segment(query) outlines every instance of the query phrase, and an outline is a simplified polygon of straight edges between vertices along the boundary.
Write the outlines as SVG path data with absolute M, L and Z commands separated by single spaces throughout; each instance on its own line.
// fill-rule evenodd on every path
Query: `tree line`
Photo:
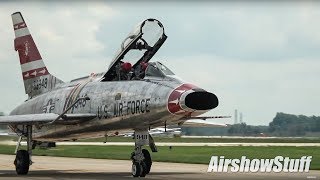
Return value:
M 303 136 L 307 134 L 314 133 L 319 133 L 320 131 L 320 117 L 314 116 L 296 115 L 281 113 L 277 113 L 276 117 L 274 118 L 272 122 L 269 123 L 269 132 L 279 136 Z
M 232 125 L 230 127 L 228 130 L 228 134 L 233 135 L 256 136 L 293 136 L 320 135 L 320 117 L 315 116 L 295 115 L 278 112 L 273 119 L 273 121 L 269 123 L 269 126 L 251 126 L 244 123 Z
M 7 125 L 0 125 L 0 130 L 5 129 L 7 129 Z M 0 112 L 0 116 L 4 116 L 4 113 L 2 112 Z

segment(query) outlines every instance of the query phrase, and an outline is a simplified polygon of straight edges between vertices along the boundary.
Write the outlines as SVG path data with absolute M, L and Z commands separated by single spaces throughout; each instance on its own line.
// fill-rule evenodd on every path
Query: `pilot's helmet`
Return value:
M 140 64 L 142 68 L 143 71 L 145 71 L 148 66 L 148 63 L 144 62 L 141 62 Z
M 127 62 L 126 62 L 121 65 L 121 69 L 125 72 L 130 72 L 132 68 L 132 67 L 131 63 Z

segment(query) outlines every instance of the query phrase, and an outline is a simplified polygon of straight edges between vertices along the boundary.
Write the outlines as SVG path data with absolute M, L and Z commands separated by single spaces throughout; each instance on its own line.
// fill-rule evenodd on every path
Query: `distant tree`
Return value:
M 278 113 L 277 113 L 275 117 L 271 123 L 269 123 L 269 132 L 273 134 L 273 135 L 284 136 L 302 136 L 306 134 L 306 132 L 320 132 L 320 117 L 313 116 L 309 117 L 304 115 L 298 115 L 287 114 L 280 112 Z
M 260 133 L 264 132 L 263 127 L 258 126 L 254 126 L 248 125 L 245 123 L 240 123 L 242 124 L 237 124 L 231 125 L 228 131 L 228 134 L 233 135 L 251 136 L 256 136 L 260 135 Z

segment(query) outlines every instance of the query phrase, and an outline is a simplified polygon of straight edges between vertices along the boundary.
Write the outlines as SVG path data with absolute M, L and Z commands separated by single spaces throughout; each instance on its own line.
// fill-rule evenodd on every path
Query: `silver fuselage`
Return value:
M 34 125 L 34 132 L 33 137 L 35 140 L 48 141 L 57 141 L 74 140 L 82 138 L 93 138 L 116 134 L 127 130 L 151 128 L 161 126 L 168 124 L 178 123 L 183 116 L 175 115 L 169 112 L 167 107 L 169 94 L 177 87 L 184 83 L 176 78 L 167 77 L 163 79 L 151 78 L 142 80 L 126 81 L 115 81 L 105 82 L 84 80 L 77 82 L 72 82 L 63 84 L 48 92 L 35 97 L 26 101 L 12 111 L 10 115 L 36 114 L 43 113 L 52 113 L 61 114 L 76 98 L 87 96 L 91 99 L 80 101 L 67 113 L 90 113 L 98 115 L 95 119 L 78 123 L 66 124 Z M 14 128 L 23 128 L 23 126 L 18 126 Z M 202 112 L 196 115 L 204 113 Z

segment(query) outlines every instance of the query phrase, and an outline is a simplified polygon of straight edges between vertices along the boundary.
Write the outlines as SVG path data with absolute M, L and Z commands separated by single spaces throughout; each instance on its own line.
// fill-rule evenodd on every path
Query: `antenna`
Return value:
M 238 124 L 238 113 L 237 109 L 235 109 L 234 120 L 234 124 Z

